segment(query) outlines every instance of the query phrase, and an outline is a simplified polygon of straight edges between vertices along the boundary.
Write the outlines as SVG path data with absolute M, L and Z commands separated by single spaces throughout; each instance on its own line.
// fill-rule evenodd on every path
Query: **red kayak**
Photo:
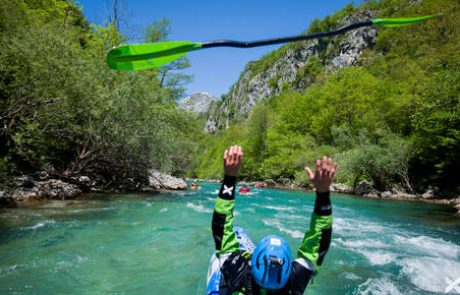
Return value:
M 250 188 L 246 186 L 244 186 L 240 188 L 239 191 L 240 194 L 243 194 L 251 192 Z

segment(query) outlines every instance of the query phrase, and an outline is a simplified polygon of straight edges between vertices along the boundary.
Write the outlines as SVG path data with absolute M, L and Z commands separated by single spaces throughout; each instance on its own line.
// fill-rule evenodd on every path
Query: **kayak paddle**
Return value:
M 334 36 L 357 28 L 375 25 L 382 25 L 388 27 L 396 27 L 408 25 L 426 20 L 441 15 L 439 14 L 409 18 L 393 18 L 373 19 L 352 23 L 334 30 L 303 35 L 278 38 L 247 42 L 227 40 L 221 40 L 209 42 L 170 41 L 140 44 L 121 45 L 110 50 L 107 56 L 107 63 L 110 68 L 116 70 L 143 70 L 162 66 L 175 60 L 181 57 L 186 53 L 191 51 L 215 47 L 228 47 L 247 48 L 277 44 L 295 41 L 307 40 L 329 36 Z

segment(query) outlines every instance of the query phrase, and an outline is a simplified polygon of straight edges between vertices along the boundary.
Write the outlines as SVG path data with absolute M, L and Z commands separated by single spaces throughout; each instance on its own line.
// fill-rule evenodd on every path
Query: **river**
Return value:
M 79 200 L 43 202 L 33 206 L 0 210 L 0 294 L 205 294 L 208 262 L 214 246 L 210 225 L 218 184 L 206 183 L 197 191 L 174 192 L 157 195 L 128 194 L 89 196 Z M 307 294 L 443 294 L 449 283 L 460 277 L 460 219 L 453 217 L 453 209 L 445 206 L 421 203 L 367 199 L 348 196 L 333 196 L 334 216 L 333 237 L 330 250 L 318 275 L 307 289 Z M 288 241 L 294 254 L 308 226 L 314 200 L 314 193 L 265 189 L 254 189 L 251 195 L 237 196 L 235 223 L 245 228 L 255 242 L 267 234 L 279 234 Z

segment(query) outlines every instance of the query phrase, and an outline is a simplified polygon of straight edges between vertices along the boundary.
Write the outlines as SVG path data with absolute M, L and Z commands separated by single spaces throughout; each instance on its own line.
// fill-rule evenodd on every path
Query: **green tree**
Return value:
M 409 171 L 409 162 L 412 156 L 412 146 L 408 140 L 391 133 L 386 130 L 381 130 L 380 138 L 375 142 L 370 142 L 366 144 L 357 146 L 352 149 L 347 150 L 338 155 L 338 159 L 341 167 L 337 176 L 339 181 L 355 186 L 360 180 L 367 180 L 373 183 L 379 190 L 387 190 L 399 184 L 407 189 L 408 191 L 413 192 L 412 183 Z
M 460 167 L 460 65 L 460 59 L 456 56 L 452 56 L 442 69 L 434 74 L 423 98 L 418 105 L 418 110 L 414 118 L 417 153 L 417 168 L 424 172 L 420 177 L 428 177 L 424 180 L 430 183 L 437 183 L 443 188 L 451 190 L 459 190 L 460 188 L 456 174 Z
M 168 97 L 174 101 L 182 97 L 186 91 L 185 84 L 192 82 L 192 75 L 181 72 L 191 66 L 189 59 L 185 56 L 184 56 L 158 69 L 158 76 L 161 87 L 167 89 L 169 94 Z M 144 42 L 150 43 L 166 41 L 171 31 L 171 22 L 167 19 L 161 19 L 161 20 L 150 23 L 145 30 L 144 35 Z
M 6 1 L 0 2 L 0 25 L 2 29 L 0 44 L 0 143 L 0 177 L 6 178 L 13 173 L 26 173 L 44 170 L 57 176 L 67 176 L 84 173 L 108 185 L 118 182 L 128 182 L 133 178 L 145 179 L 147 169 L 153 168 L 183 175 L 191 163 L 191 151 L 194 145 L 193 138 L 198 132 L 196 123 L 184 112 L 176 111 L 171 96 L 178 86 L 162 87 L 158 72 L 119 72 L 110 70 L 105 63 L 106 52 L 113 46 L 127 40 L 113 25 L 89 27 L 80 10 L 73 2 L 61 1 Z
M 247 178 L 289 178 L 303 184 L 305 180 L 301 168 L 305 163 L 324 154 L 336 155 L 340 160 L 339 180 L 353 184 L 364 179 L 372 181 L 377 187 L 384 189 L 399 186 L 420 191 L 431 185 L 437 186 L 448 195 L 456 195 L 460 190 L 456 172 L 460 167 L 459 112 L 459 88 L 460 16 L 460 3 L 455 0 L 426 0 L 422 1 L 394 0 L 366 1 L 360 8 L 351 5 L 321 20 L 313 20 L 308 31 L 315 32 L 336 28 L 348 16 L 363 8 L 375 10 L 378 17 L 399 17 L 411 15 L 426 15 L 442 11 L 442 16 L 417 25 L 398 28 L 377 28 L 377 43 L 364 51 L 355 66 L 333 71 L 323 67 L 336 52 L 337 46 L 344 37 L 323 40 L 320 49 L 330 45 L 332 49 L 322 50 L 317 57 L 310 58 L 303 70 L 298 71 L 296 81 L 280 89 L 281 94 L 257 105 L 249 119 L 238 124 L 248 151 L 245 158 Z M 245 70 L 252 76 L 263 73 L 282 57 L 289 49 L 297 53 L 305 45 L 301 43 L 288 44 L 256 61 L 249 63 Z M 222 138 L 227 139 L 228 132 L 222 131 L 209 138 L 207 148 L 219 150 Z M 273 78 L 272 85 L 278 80 Z

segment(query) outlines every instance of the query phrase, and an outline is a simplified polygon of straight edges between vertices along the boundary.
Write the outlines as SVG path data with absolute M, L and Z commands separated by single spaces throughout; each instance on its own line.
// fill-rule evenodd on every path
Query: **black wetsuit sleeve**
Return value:
M 311 220 L 310 227 L 298 249 L 298 258 L 293 264 L 293 271 L 289 280 L 287 289 L 291 292 L 285 294 L 302 294 L 307 286 L 312 276 L 317 274 L 331 243 L 332 227 L 332 209 L 330 197 L 330 192 L 324 193 L 317 193 L 314 209 Z
M 217 254 L 236 252 L 239 251 L 239 245 L 233 227 L 233 212 L 235 204 L 235 199 L 236 177 L 232 177 L 226 175 L 219 191 L 219 195 L 216 200 L 214 210 L 212 221 L 212 230 Z
M 212 230 L 216 248 L 216 254 L 219 258 L 224 257 L 223 265 L 221 267 L 222 276 L 219 287 L 219 294 L 229 295 L 236 291 L 241 290 L 247 281 L 248 273 L 250 276 L 249 262 L 240 252 L 240 245 L 236 237 L 233 225 L 233 214 L 235 203 L 236 178 L 225 175 L 219 194 L 216 200 L 214 210 L 212 221 Z
M 299 295 L 303 294 L 311 278 L 314 274 L 313 270 L 306 267 L 297 261 L 293 261 L 292 272 L 288 282 L 281 292 L 277 293 L 283 295 Z
M 298 257 L 305 259 L 313 265 L 316 273 L 322 263 L 330 245 L 332 232 L 332 209 L 330 197 L 330 192 L 324 193 L 317 193 L 314 209 L 311 219 L 310 228 L 306 233 L 298 249 Z

